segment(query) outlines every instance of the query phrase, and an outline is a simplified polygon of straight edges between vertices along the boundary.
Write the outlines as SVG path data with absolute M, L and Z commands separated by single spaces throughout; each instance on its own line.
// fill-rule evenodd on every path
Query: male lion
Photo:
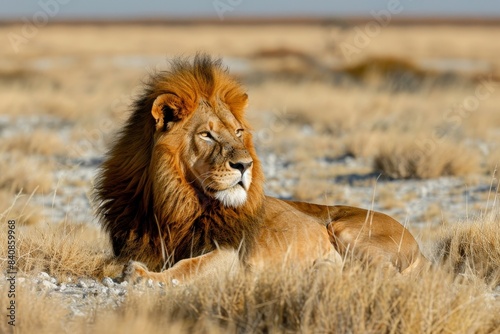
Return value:
M 173 60 L 171 70 L 153 76 L 143 94 L 135 103 L 133 112 L 103 164 L 96 179 L 95 196 L 101 221 L 111 238 L 115 255 L 124 262 L 132 259 L 141 262 L 130 262 L 126 270 L 128 280 L 143 277 L 165 282 L 185 281 L 217 271 L 224 266 L 237 263 L 248 269 L 280 265 L 284 263 L 308 265 L 319 259 L 339 259 L 350 251 L 357 256 L 388 264 L 404 274 L 417 270 L 426 262 L 410 232 L 392 218 L 380 213 L 347 206 L 327 206 L 282 200 L 266 196 L 263 190 L 264 178 L 260 163 L 253 145 L 250 127 L 244 117 L 244 111 L 247 105 L 247 95 L 239 84 L 231 78 L 219 60 L 214 60 L 206 55 L 197 55 L 193 62 L 183 59 Z

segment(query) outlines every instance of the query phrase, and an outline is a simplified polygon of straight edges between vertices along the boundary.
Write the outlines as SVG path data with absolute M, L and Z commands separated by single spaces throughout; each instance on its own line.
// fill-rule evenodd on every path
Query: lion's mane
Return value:
M 167 266 L 185 258 L 201 255 L 218 247 L 228 247 L 240 249 L 242 258 L 247 254 L 262 224 L 264 195 L 263 190 L 264 177 L 251 138 L 244 142 L 254 161 L 252 182 L 245 205 L 236 209 L 225 207 L 215 199 L 209 198 L 186 181 L 181 155 L 154 148 L 155 122 L 151 114 L 153 103 L 160 94 L 170 93 L 178 97 L 182 104 L 183 117 L 194 117 L 200 97 L 210 101 L 217 98 L 225 102 L 239 122 L 248 127 L 243 115 L 246 104 L 246 95 L 239 83 L 230 78 L 220 60 L 213 60 L 205 55 L 197 55 L 192 62 L 187 59 L 177 59 L 172 61 L 170 70 L 157 73 L 151 77 L 142 94 L 134 103 L 131 115 L 107 154 L 95 180 L 94 197 L 97 213 L 105 229 L 109 233 L 115 255 L 125 261 L 131 259 L 143 262 L 153 269 L 160 270 L 167 260 Z M 185 138 L 173 138 L 181 146 Z M 185 136 L 191 135 L 186 131 Z

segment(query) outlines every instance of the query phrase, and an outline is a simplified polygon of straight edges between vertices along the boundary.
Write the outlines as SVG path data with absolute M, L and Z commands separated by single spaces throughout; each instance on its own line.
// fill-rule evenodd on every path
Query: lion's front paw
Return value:
M 130 260 L 126 266 L 124 268 L 122 276 L 123 280 L 123 281 L 127 281 L 129 283 L 134 284 L 139 282 L 143 279 L 148 277 L 148 270 L 146 265 L 140 262 Z

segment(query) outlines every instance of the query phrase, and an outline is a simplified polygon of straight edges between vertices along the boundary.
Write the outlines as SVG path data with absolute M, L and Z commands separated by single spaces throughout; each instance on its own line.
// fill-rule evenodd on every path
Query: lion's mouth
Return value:
M 246 202 L 250 185 L 252 180 L 247 176 L 245 177 L 234 179 L 230 182 L 224 184 L 224 182 L 214 182 L 214 180 L 205 180 L 205 184 L 202 183 L 202 188 L 206 195 L 215 199 L 221 202 L 224 206 L 229 207 L 236 208 L 242 206 Z
M 241 180 L 235 184 L 223 189 L 217 189 L 210 187 L 206 186 L 205 189 L 205 191 L 211 194 L 212 194 L 223 191 L 227 191 L 233 189 L 239 189 L 240 187 L 244 189 L 245 191 L 247 190 L 242 180 Z

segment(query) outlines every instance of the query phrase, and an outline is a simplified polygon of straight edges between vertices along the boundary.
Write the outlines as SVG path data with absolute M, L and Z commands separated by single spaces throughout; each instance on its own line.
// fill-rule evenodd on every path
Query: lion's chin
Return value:
M 246 202 L 247 196 L 247 191 L 243 187 L 238 184 L 228 189 L 220 191 L 215 192 L 214 197 L 221 202 L 224 206 L 236 208 L 242 206 Z

